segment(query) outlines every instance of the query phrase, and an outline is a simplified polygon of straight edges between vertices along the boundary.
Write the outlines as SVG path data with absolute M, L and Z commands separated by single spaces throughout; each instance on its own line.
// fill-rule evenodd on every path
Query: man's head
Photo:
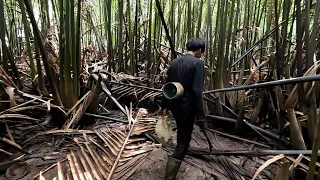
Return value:
M 188 52 L 193 52 L 193 55 L 198 58 L 201 58 L 201 56 L 205 51 L 205 41 L 203 39 L 199 38 L 192 38 L 188 40 L 186 46 Z

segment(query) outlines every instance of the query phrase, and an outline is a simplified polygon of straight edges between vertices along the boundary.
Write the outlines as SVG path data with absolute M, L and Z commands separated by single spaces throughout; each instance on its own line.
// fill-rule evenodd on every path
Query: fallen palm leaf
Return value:
M 8 119 L 12 118 L 17 119 L 15 118 L 20 119 L 24 119 L 31 120 L 33 122 L 41 121 L 39 119 L 31 118 L 28 116 L 20 114 L 2 114 L 1 116 L 0 114 L 0 119 Z M 43 128 L 45 129 L 44 126 Z
M 60 162 L 57 162 L 58 174 L 58 180 L 64 180 L 62 168 Z
M 91 173 L 92 172 L 89 167 L 89 166 L 83 156 L 80 152 L 79 150 L 76 154 L 79 158 L 81 163 L 83 166 L 85 170 L 85 175 L 86 179 L 93 180 L 93 177 Z
M 103 164 L 101 164 L 101 162 L 97 159 L 99 159 L 93 151 L 88 144 L 88 142 L 89 144 L 88 139 L 84 133 L 84 136 L 86 141 L 85 145 L 88 151 L 97 167 L 99 171 L 102 175 L 104 179 L 107 177 L 107 173 L 105 169 L 103 168 Z
M 305 169 L 307 172 L 309 169 L 310 168 L 306 165 L 300 162 L 299 164 L 298 162 L 298 165 Z M 287 156 L 286 157 L 287 159 L 293 162 L 295 162 L 295 159 L 291 157 Z M 315 174 L 316 174 L 316 173 L 315 172 Z
M 63 129 L 68 129 L 77 125 L 85 112 L 89 106 L 91 102 L 93 99 L 94 93 L 91 91 L 83 100 L 82 104 L 80 106 L 77 110 L 72 117 L 73 118 L 68 118 L 70 119 L 66 121 L 63 127 Z
M 75 168 L 75 165 L 70 154 L 68 154 L 67 157 L 71 171 L 73 179 L 76 180 L 78 180 L 79 179 L 77 171 Z
M 87 96 L 89 96 L 91 93 L 91 91 L 89 91 L 78 101 L 77 102 L 67 113 L 68 117 L 78 106 L 79 105 L 84 101 L 85 98 L 86 100 Z
M 11 78 L 1 66 L 0 67 L 0 79 L 6 86 L 10 87 L 14 87 L 15 89 L 19 89 L 16 85 L 12 80 Z
M 284 106 L 282 110 L 283 110 L 295 107 L 298 101 L 298 87 L 299 85 L 297 83 L 289 95 L 286 101 L 285 102 Z M 316 74 L 319 67 L 319 62 L 318 60 L 317 65 L 314 65 L 308 69 L 308 71 L 303 75 L 305 76 L 314 75 Z M 303 87 L 304 87 L 305 91 L 310 84 L 311 83 L 312 85 L 312 82 L 307 82 L 309 83 L 304 83 Z M 313 89 L 314 86 L 313 85 L 311 89 Z
M 261 166 L 260 166 L 254 175 L 252 179 L 253 180 L 255 180 L 257 177 L 262 171 L 262 170 L 271 164 L 285 157 L 282 153 L 281 155 L 274 156 L 274 157 L 268 160 Z
M 89 172 L 92 172 L 95 178 L 99 180 L 102 180 L 103 179 L 100 173 L 99 172 L 91 159 L 88 154 L 87 154 L 82 146 L 78 144 L 79 145 L 81 154 L 84 158 L 83 160 L 85 160 L 89 166 L 88 167 L 90 168 Z
M 112 176 L 112 175 L 116 168 L 118 164 L 120 158 L 125 147 L 125 144 L 126 146 L 128 140 L 131 135 L 131 133 L 133 130 L 134 125 L 136 121 L 136 119 L 133 123 L 131 128 L 127 136 L 127 137 L 123 143 L 122 147 L 119 153 L 118 154 L 118 155 L 115 162 L 114 163 L 110 172 L 108 176 L 107 180 L 110 180 Z
M 145 118 L 145 110 L 139 109 L 135 116 L 135 119 L 132 118 L 133 110 L 131 105 L 130 109 L 126 108 L 127 119 L 131 124 L 129 131 L 127 123 L 111 123 L 95 126 L 92 131 L 88 130 L 74 130 L 70 129 L 66 130 L 53 130 L 42 133 L 43 134 L 52 133 L 56 135 L 63 135 L 65 136 L 69 134 L 80 136 L 74 139 L 74 140 L 80 149 L 75 153 L 71 152 L 67 157 L 69 163 L 65 173 L 70 178 L 75 177 L 82 180 L 81 175 L 86 179 L 125 179 L 131 175 L 142 163 L 149 152 L 162 146 L 147 142 L 148 139 L 135 136 L 135 134 L 140 134 L 148 130 L 154 130 L 156 119 L 152 118 Z
M 4 111 L 0 112 L 0 116 L 2 114 L 8 113 L 6 112 L 14 111 L 14 109 L 22 107 L 26 105 L 34 102 L 35 101 L 37 100 L 35 99 L 28 101 L 24 103 L 23 103 L 11 108 Z
M 308 120 L 308 115 L 303 115 L 305 116 L 298 117 L 297 119 L 300 123 L 304 122 Z M 284 129 L 290 125 L 290 124 L 289 120 L 288 123 L 287 121 L 283 128 Z
M 308 160 L 310 163 L 311 159 L 311 158 L 307 156 L 303 156 L 303 158 Z M 316 162 L 316 164 L 319 168 L 320 167 L 320 163 L 318 162 Z
M 86 134 L 90 134 L 94 133 L 94 131 L 88 130 L 80 130 L 72 129 L 69 129 L 65 130 L 51 130 L 43 132 L 41 132 L 37 134 L 32 137 L 31 137 L 23 142 L 23 144 L 24 144 L 37 137 L 38 136 L 50 134 L 62 135 L 71 134 L 81 134 L 85 133 Z
M 298 159 L 294 160 L 292 165 L 290 166 L 289 171 L 291 171 L 295 168 L 297 167 L 297 166 L 300 162 L 304 156 L 301 154 L 296 158 Z
M 40 171 L 39 176 L 39 180 L 45 180 L 45 179 L 42 175 L 42 171 Z

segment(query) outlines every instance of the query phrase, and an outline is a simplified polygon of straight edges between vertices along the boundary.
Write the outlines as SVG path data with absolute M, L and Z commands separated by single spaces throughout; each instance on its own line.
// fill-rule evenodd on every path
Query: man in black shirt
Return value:
M 172 60 L 167 72 L 167 82 L 179 82 L 183 86 L 184 90 L 183 96 L 177 99 L 170 99 L 162 98 L 162 107 L 160 108 L 160 112 L 165 109 L 170 110 L 176 120 L 177 128 L 177 144 L 172 157 L 169 157 L 166 167 L 166 179 L 175 179 L 180 167 L 181 163 L 187 152 L 191 138 L 195 119 L 199 122 L 199 126 L 204 126 L 205 120 L 205 116 L 203 108 L 203 96 L 202 96 L 204 81 L 204 62 L 200 59 L 205 50 L 205 41 L 198 38 L 189 39 L 186 45 L 187 53 L 179 58 Z

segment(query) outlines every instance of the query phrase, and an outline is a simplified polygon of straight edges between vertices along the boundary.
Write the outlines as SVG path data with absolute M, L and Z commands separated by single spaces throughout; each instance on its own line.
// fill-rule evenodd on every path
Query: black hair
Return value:
M 194 52 L 200 49 L 201 49 L 201 52 L 204 53 L 205 51 L 205 41 L 201 38 L 192 38 L 188 40 L 186 46 L 186 47 L 188 51 L 192 51 Z

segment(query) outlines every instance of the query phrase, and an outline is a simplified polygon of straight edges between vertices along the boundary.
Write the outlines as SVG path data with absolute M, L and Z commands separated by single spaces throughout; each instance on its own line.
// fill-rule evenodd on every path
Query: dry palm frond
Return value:
M 83 102 L 82 103 L 78 108 L 74 114 L 66 121 L 63 127 L 63 129 L 69 129 L 69 128 L 74 126 L 77 125 L 83 115 L 88 107 L 89 107 L 90 103 L 93 99 L 93 96 L 94 94 L 91 90 L 88 95 L 83 98 Z
M 308 120 L 308 115 L 304 115 L 300 117 L 297 117 L 297 119 L 300 123 L 301 125 L 307 127 L 305 123 L 302 123 Z M 290 124 L 289 120 L 288 123 L 287 121 L 283 128 L 284 129 L 290 125 Z
M 23 103 L 11 108 L 4 111 L 0 112 L 0 116 L 2 114 L 4 114 L 8 112 L 14 112 L 15 109 L 22 107 L 26 105 L 35 101 L 37 100 L 35 99 L 28 101 L 24 103 Z
M 7 122 L 9 118 L 10 119 L 24 119 L 30 121 L 31 123 L 35 123 L 44 130 L 46 130 L 46 128 L 42 125 L 38 123 L 41 121 L 41 120 L 33 118 L 30 117 L 25 115 L 19 114 L 1 114 L 0 117 L 0 121 L 5 122 Z M 15 123 L 21 123 L 21 121 L 12 121 Z
M 27 139 L 22 143 L 24 144 L 37 137 L 38 136 L 50 134 L 61 135 L 65 135 L 72 134 L 70 135 L 78 134 L 82 134 L 84 133 L 89 134 L 93 134 L 94 132 L 95 131 L 88 130 L 84 130 L 68 129 L 64 130 L 60 129 L 62 130 L 52 130 L 41 132 L 28 139 Z
M 127 116 L 128 120 L 131 124 L 130 125 L 121 123 L 110 123 L 99 126 L 93 127 L 94 131 L 86 130 L 54 130 L 46 132 L 46 133 L 78 135 L 82 133 L 82 137 L 76 138 L 74 140 L 78 145 L 79 149 L 70 152 L 68 156 L 68 162 L 67 164 L 69 168 L 65 174 L 69 174 L 68 178 L 81 180 L 83 179 L 128 179 L 144 161 L 149 152 L 161 146 L 147 141 L 147 139 L 139 136 L 142 133 L 149 131 L 153 131 L 157 120 L 153 118 L 144 117 L 145 113 L 141 108 L 136 114 L 134 120 L 132 114 L 133 114 L 131 106 L 130 109 L 126 108 Z
M 298 165 L 304 169 L 304 170 L 309 171 L 309 166 L 304 164 L 300 162 L 297 162 Z M 287 159 L 293 162 L 294 163 L 298 160 L 299 156 L 297 159 L 291 158 L 293 157 L 286 156 L 286 160 Z M 317 172 L 314 173 L 317 174 Z M 318 164 L 317 166 L 319 167 Z
M 290 172 L 291 171 L 295 168 L 297 167 L 297 166 L 300 162 L 304 156 L 301 154 L 297 157 L 297 159 L 293 161 L 293 163 L 289 168 Z
M 1 65 L 0 68 L 0 82 L 1 82 L 7 86 L 8 87 L 14 87 L 15 89 L 19 89 L 16 85 L 12 80 L 11 78 L 2 67 Z
M 43 107 L 41 105 L 37 105 L 35 106 L 29 106 L 17 108 L 15 108 L 9 111 L 11 113 L 16 113 L 20 111 L 22 111 L 34 109 L 40 109 Z
M 299 84 L 295 85 L 293 89 L 289 95 L 287 99 L 281 109 L 283 110 L 293 108 L 297 105 L 298 101 L 298 88 Z M 315 84 L 320 84 L 317 82 L 307 82 L 309 83 L 304 83 L 303 85 L 305 92 L 308 92 L 304 98 L 307 99 L 305 98 L 309 99 L 311 96 L 312 89 L 317 85 Z M 316 74 L 319 67 L 319 60 L 316 64 L 309 68 L 307 72 L 303 75 L 305 76 L 314 75 Z
M 39 176 L 39 180 L 45 180 L 45 179 L 42 175 L 42 171 L 40 171 Z
M 78 106 L 79 105 L 83 102 L 86 97 L 87 99 L 87 95 L 88 97 L 91 93 L 91 91 L 89 91 L 78 101 L 77 102 L 67 113 L 67 115 L 70 115 L 72 112 L 73 114 L 73 112 Z
M 63 174 L 64 174 L 62 170 L 61 163 L 59 162 L 57 162 L 58 174 L 58 180 L 64 180 L 65 179 Z
M 265 61 L 263 62 L 259 65 L 259 66 L 252 69 L 250 69 L 250 74 L 249 78 L 241 85 L 248 85 L 253 84 L 259 81 L 259 74 L 258 70 L 268 62 L 269 61 Z M 246 93 L 245 90 L 242 90 L 238 92 L 238 106 L 241 102 L 242 97 L 241 99 L 241 97 Z
M 262 170 L 271 164 L 279 160 L 284 158 L 285 157 L 282 153 L 281 155 L 274 156 L 274 157 L 268 160 L 261 166 L 260 166 L 254 175 L 252 179 L 253 180 L 255 180 L 262 171 Z

